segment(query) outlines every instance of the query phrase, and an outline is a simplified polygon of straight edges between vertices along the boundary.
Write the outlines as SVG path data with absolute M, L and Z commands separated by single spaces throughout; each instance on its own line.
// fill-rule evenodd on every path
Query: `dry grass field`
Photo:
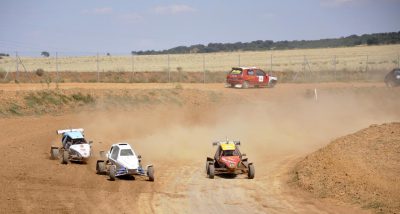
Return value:
M 77 71 L 81 72 L 112 71 L 120 72 L 167 71 L 177 71 L 177 67 L 181 67 L 183 72 L 200 72 L 204 71 L 215 72 L 227 71 L 233 66 L 257 66 L 269 71 L 291 72 L 306 71 L 320 72 L 333 71 L 371 71 L 388 70 L 398 66 L 400 50 L 400 45 L 385 45 L 383 46 L 365 46 L 345 48 L 312 49 L 292 50 L 285 50 L 254 52 L 234 52 L 199 54 L 152 55 L 134 56 L 107 56 L 103 55 L 83 56 L 64 56 L 59 53 L 57 61 L 53 52 L 49 58 L 20 56 L 23 66 L 19 64 L 19 70 L 24 72 L 24 67 L 29 71 L 33 71 L 39 68 L 49 71 L 56 71 L 58 66 L 58 71 Z M 6 57 L 0 60 L 0 71 L 9 72 L 16 70 L 16 61 L 15 57 Z

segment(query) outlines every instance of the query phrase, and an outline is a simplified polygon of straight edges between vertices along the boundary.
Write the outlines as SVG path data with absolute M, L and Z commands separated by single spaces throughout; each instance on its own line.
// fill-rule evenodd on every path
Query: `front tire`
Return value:
M 110 181 L 114 181 L 116 177 L 116 167 L 115 165 L 111 165 L 109 171 L 109 179 Z
M 255 171 L 254 166 L 251 162 L 248 166 L 248 177 L 249 179 L 253 179 L 255 175 Z
M 149 178 L 149 181 L 154 181 L 155 177 L 154 179 L 154 170 L 153 166 L 149 166 L 147 170 L 147 174 Z
M 210 179 L 214 179 L 215 173 L 215 168 L 213 164 L 210 164 L 208 168 L 208 176 Z
M 69 158 L 69 152 L 65 150 L 63 150 L 60 160 L 61 164 L 68 164 Z

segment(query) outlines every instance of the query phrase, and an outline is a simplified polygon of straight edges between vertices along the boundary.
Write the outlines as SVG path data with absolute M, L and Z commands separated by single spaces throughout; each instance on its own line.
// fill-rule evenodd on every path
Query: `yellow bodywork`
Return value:
M 227 142 L 229 143 L 223 143 L 219 144 L 221 145 L 221 148 L 223 151 L 228 150 L 235 150 L 235 144 L 233 143 Z

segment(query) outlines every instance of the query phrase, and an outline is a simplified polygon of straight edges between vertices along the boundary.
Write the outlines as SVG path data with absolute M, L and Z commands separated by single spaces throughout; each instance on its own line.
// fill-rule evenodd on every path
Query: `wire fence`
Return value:
M 105 73 L 115 73 L 127 76 L 131 73 L 131 78 L 139 73 L 164 73 L 162 82 L 171 82 L 175 73 L 179 73 L 179 80 L 181 74 L 194 75 L 189 73 L 198 73 L 195 82 L 206 82 L 207 77 L 219 72 L 228 73 L 232 67 L 249 66 L 258 67 L 271 74 L 288 76 L 284 74 L 292 74 L 286 79 L 295 81 L 309 74 L 315 78 L 328 75 L 332 79 L 341 79 L 348 74 L 363 73 L 363 78 L 366 79 L 388 71 L 396 67 L 400 67 L 400 46 L 394 46 L 389 48 L 367 52 L 353 49 L 346 49 L 334 52 L 317 50 L 305 51 L 300 50 L 282 51 L 247 52 L 212 53 L 202 54 L 147 55 L 125 55 L 96 54 L 88 56 L 72 56 L 68 53 L 49 53 L 49 57 L 35 57 L 23 55 L 19 53 L 7 57 L 3 55 L 0 60 L 0 74 L 4 81 L 13 78 L 17 80 L 24 73 L 34 73 L 40 75 L 37 71 L 43 71 L 59 77 L 58 73 L 83 73 L 90 76 L 90 82 L 100 82 Z

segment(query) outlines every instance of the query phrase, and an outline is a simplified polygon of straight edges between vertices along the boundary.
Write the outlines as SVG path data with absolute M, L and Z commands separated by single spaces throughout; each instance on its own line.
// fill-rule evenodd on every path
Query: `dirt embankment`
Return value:
M 308 156 L 297 165 L 295 171 L 295 179 L 299 186 L 319 197 L 326 198 L 324 197 L 335 198 L 347 202 L 360 204 L 364 208 L 374 208 L 377 212 L 390 213 L 400 213 L 400 123 L 390 123 L 379 125 L 371 125 L 370 127 L 349 135 L 339 138 L 335 140 L 327 146 Z
M 9 113 L 0 119 L 0 154 L 4 163 L 0 170 L 0 213 L 94 213 L 98 212 L 113 213 L 276 213 L 369 213 L 359 206 L 321 200 L 298 188 L 289 188 L 287 184 L 288 174 L 298 159 L 324 146 L 335 137 L 350 133 L 372 124 L 400 121 L 398 96 L 400 88 L 386 88 L 383 84 L 369 83 L 346 84 L 342 83 L 322 84 L 281 84 L 272 89 L 254 89 L 244 90 L 224 88 L 222 84 L 181 84 L 182 89 L 171 84 L 91 84 L 63 83 L 56 92 L 71 99 L 67 104 L 55 105 L 53 99 L 49 99 L 31 116 L 17 116 Z M 111 144 L 122 141 L 129 142 L 143 157 L 144 164 L 154 163 L 156 174 L 156 182 L 148 182 L 143 179 L 108 181 L 106 177 L 95 174 L 95 166 L 99 151 L 108 149 Z M 227 137 L 242 140 L 241 149 L 255 165 L 256 177 L 252 181 L 243 176 L 232 179 L 217 176 L 212 180 L 207 178 L 204 167 L 205 158 L 216 152 L 210 142 Z M 54 130 L 68 127 L 83 127 L 88 140 L 93 140 L 93 159 L 84 165 L 76 164 L 61 165 L 58 161 L 49 160 L 49 149 L 52 144 L 61 144 Z M 47 92 L 41 84 L 1 84 L 0 104 L 15 103 L 30 110 L 25 95 Z M 80 93 L 94 98 L 94 103 L 73 102 L 72 94 Z M 314 88 L 318 88 L 318 101 L 313 95 Z

